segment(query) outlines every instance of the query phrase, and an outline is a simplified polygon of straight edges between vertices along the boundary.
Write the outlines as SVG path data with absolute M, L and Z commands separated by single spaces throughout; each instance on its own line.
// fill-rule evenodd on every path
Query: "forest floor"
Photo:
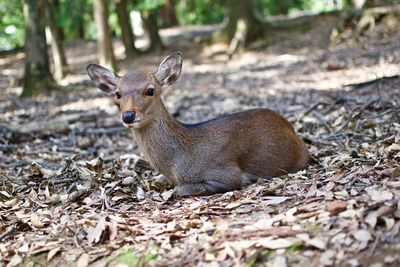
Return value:
M 358 39 L 327 47 L 307 43 L 321 36 L 316 32 L 274 45 L 251 50 L 228 59 L 221 44 L 201 49 L 197 47 L 180 47 L 185 57 L 182 74 L 177 84 L 163 94 L 169 110 L 183 122 L 197 122 L 221 115 L 254 107 L 266 107 L 278 111 L 292 122 L 298 133 L 309 145 L 313 161 L 305 170 L 258 183 L 241 190 L 205 197 L 173 198 L 171 188 L 165 188 L 157 183 L 157 174 L 142 159 L 130 132 L 119 124 L 118 110 L 112 99 L 93 87 L 85 71 L 85 65 L 96 61 L 95 42 L 75 42 L 67 44 L 67 56 L 70 66 L 70 74 L 62 83 L 62 90 L 35 98 L 18 99 L 18 84 L 23 72 L 23 53 L 13 53 L 0 58 L 0 233 L 0 266 L 15 266 L 20 264 L 28 266 L 148 266 L 255 266 L 400 266 L 400 53 L 400 32 L 375 31 Z M 123 50 L 120 43 L 115 43 L 121 73 L 134 69 L 154 70 L 168 51 L 158 55 L 146 54 L 133 59 L 122 59 Z

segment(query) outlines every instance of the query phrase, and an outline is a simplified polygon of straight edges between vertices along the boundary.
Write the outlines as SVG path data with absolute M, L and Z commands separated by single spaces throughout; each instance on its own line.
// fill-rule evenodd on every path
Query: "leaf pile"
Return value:
M 313 160 L 308 168 L 297 173 L 259 182 L 242 190 L 205 197 L 178 199 L 173 197 L 171 188 L 162 185 L 156 172 L 141 159 L 129 132 L 118 124 L 117 112 L 111 101 L 84 83 L 76 85 L 79 90 L 19 102 L 5 101 L 1 104 L 0 145 L 0 261 L 11 266 L 31 262 L 40 265 L 75 265 L 80 266 L 124 263 L 130 265 L 166 265 L 237 266 L 263 263 L 269 266 L 363 266 L 398 266 L 400 245 L 400 77 L 395 75 L 400 62 L 398 42 L 377 41 L 364 47 L 337 46 L 325 51 L 292 51 L 288 54 L 273 54 L 281 48 L 271 48 L 269 55 L 262 51 L 249 52 L 228 62 L 202 57 L 189 57 L 180 84 L 166 93 L 166 102 L 172 112 L 183 121 L 196 121 L 256 106 L 269 107 L 285 115 L 294 125 L 299 134 L 309 145 Z M 155 62 L 159 59 L 143 57 L 143 61 Z M 380 77 L 371 79 L 368 70 Z

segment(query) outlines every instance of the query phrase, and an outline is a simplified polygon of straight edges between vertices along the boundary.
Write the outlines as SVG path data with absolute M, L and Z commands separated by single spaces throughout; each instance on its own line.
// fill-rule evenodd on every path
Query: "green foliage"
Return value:
M 288 14 L 292 11 L 299 10 L 311 10 L 316 12 L 320 12 L 329 11 L 342 7 L 345 2 L 350 0 L 340 0 L 336 1 L 336 5 L 329 5 L 329 1 L 313 0 L 255 0 L 255 4 L 257 8 L 260 12 L 262 16 L 266 17 L 276 15 Z
M 310 10 L 312 10 L 316 12 L 328 12 L 336 9 L 343 8 L 343 6 L 346 6 L 349 1 L 350 3 L 350 0 L 338 0 L 336 3 L 336 5 L 329 5 L 327 1 L 309 0 L 308 1 L 306 8 Z
M 302 244 L 296 244 L 286 249 L 287 253 L 295 253 L 304 249 L 304 245 Z
M 165 2 L 165 0 L 139 0 L 141 1 L 136 1 L 139 2 L 135 5 L 135 9 L 140 11 L 147 10 L 155 9 L 161 7 Z
M 255 266 L 263 266 L 262 263 L 264 263 L 268 262 L 270 258 L 276 254 L 276 252 L 272 250 L 261 248 L 259 249 L 257 249 L 248 259 L 246 263 L 246 266 L 250 267 Z
M 1 1 L 0 4 L 0 50 L 7 50 L 18 47 L 22 46 L 24 42 L 24 21 L 22 9 L 22 5 L 21 1 Z
M 181 0 L 176 2 L 176 7 L 177 17 L 180 24 L 207 24 L 218 23 L 222 21 L 224 17 L 224 6 L 221 1 L 209 0 Z
M 312 235 L 315 235 L 321 230 L 322 226 L 320 223 L 311 223 L 307 224 L 303 225 L 303 226 L 307 231 L 309 233 Z
M 121 36 L 121 31 L 118 20 L 118 17 L 115 11 L 115 7 L 113 4 L 109 14 L 109 18 L 108 20 L 110 27 L 111 32 L 115 34 L 117 36 Z
M 113 261 L 115 263 L 122 263 L 131 266 L 136 265 L 139 263 L 139 259 L 136 253 L 135 253 L 131 251 L 125 251 L 114 258 Z
M 59 6 L 55 7 L 56 24 L 63 29 L 64 33 L 64 39 L 71 40 L 76 39 L 80 37 L 93 37 L 93 34 L 87 31 L 88 28 L 90 28 L 89 24 L 93 24 L 93 9 L 91 0 L 76 0 L 72 1 L 68 0 L 60 0 Z M 83 34 L 83 36 L 78 35 Z
M 157 255 L 155 255 L 150 253 L 146 253 L 143 258 L 139 258 L 141 257 L 135 252 L 130 250 L 126 250 L 114 256 L 110 256 L 107 260 L 109 265 L 121 264 L 125 264 L 129 266 L 138 266 L 139 263 L 143 264 L 148 263 L 157 259 Z
M 290 10 L 296 9 L 299 10 L 303 10 L 307 8 L 312 1 L 313 0 L 256 0 L 255 3 L 258 8 L 261 12 L 263 16 L 279 15 L 284 14 L 288 14 Z

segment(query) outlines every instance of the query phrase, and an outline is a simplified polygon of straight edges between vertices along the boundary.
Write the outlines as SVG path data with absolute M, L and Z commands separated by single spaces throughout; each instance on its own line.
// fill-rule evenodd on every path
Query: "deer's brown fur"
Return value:
M 203 195 L 224 192 L 241 188 L 247 177 L 254 181 L 254 177 L 270 178 L 302 169 L 308 164 L 309 157 L 307 146 L 299 139 L 290 123 L 284 118 L 275 112 L 268 109 L 254 109 L 228 115 L 201 123 L 192 125 L 184 124 L 175 119 L 166 109 L 160 97 L 163 87 L 176 81 L 181 71 L 182 59 L 181 53 L 177 52 L 166 58 L 154 74 L 141 72 L 130 72 L 122 78 L 102 67 L 95 65 L 89 65 L 87 69 L 91 78 L 101 90 L 108 92 L 116 92 L 121 96 L 118 100 L 122 113 L 129 111 L 135 113 L 135 122 L 123 125 L 130 128 L 140 149 L 152 166 L 163 174 L 166 178 L 177 186 L 177 193 L 182 196 Z M 148 88 L 153 89 L 154 95 L 147 95 Z

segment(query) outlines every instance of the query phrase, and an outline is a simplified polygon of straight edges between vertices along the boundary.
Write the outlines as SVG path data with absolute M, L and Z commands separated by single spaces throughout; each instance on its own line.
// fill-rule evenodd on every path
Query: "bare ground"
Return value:
M 202 50 L 196 47 L 180 47 L 185 56 L 183 73 L 176 85 L 164 93 L 166 103 L 172 113 L 184 122 L 196 122 L 220 115 L 253 107 L 267 107 L 278 111 L 291 121 L 300 135 L 309 145 L 314 161 L 308 168 L 300 172 L 259 182 L 243 190 L 203 197 L 172 199 L 170 188 L 164 188 L 156 182 L 157 174 L 139 157 L 140 153 L 129 132 L 118 123 L 118 110 L 112 100 L 94 88 L 85 73 L 85 65 L 96 61 L 95 42 L 76 42 L 66 45 L 71 70 L 61 92 L 31 99 L 20 100 L 16 96 L 20 89 L 17 85 L 23 69 L 23 52 L 1 57 L 0 96 L 0 265 L 68 266 L 74 263 L 78 266 L 115 266 L 120 263 L 128 265 L 189 266 L 399 266 L 400 262 L 400 99 L 400 33 L 379 31 L 359 39 L 357 43 L 348 42 L 329 47 L 315 45 L 318 32 L 297 36 L 278 45 L 255 49 L 228 60 L 222 53 L 224 46 L 213 46 Z M 131 60 L 123 60 L 121 46 L 117 41 L 116 49 L 122 74 L 129 69 L 155 69 L 164 55 L 143 55 Z

